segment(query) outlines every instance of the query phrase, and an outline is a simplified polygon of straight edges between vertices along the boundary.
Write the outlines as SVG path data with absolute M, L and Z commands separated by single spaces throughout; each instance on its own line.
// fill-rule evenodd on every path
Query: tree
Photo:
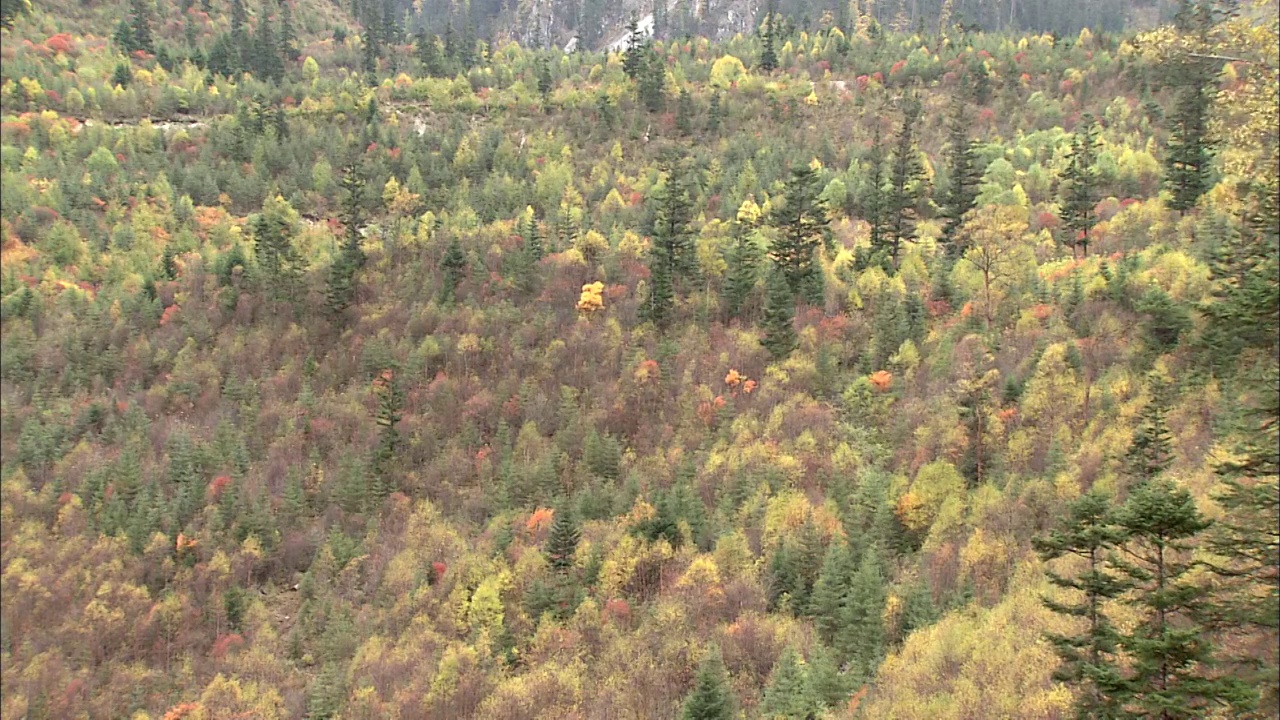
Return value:
M 843 659 L 855 677 L 865 682 L 872 678 L 884 652 L 885 633 L 883 614 L 886 600 L 884 576 L 877 546 L 872 546 L 864 551 L 857 571 L 852 577 L 842 615 L 839 630 L 833 643 L 837 656 Z
M 1153 376 L 1148 380 L 1152 396 L 1142 411 L 1137 428 L 1127 454 L 1128 475 L 1137 482 L 1141 483 L 1149 481 L 1167 470 L 1173 459 L 1172 438 L 1165 419 L 1168 401 L 1166 396 L 1167 392 L 1160 378 Z
M 812 616 L 815 628 L 823 642 L 831 644 L 841 630 L 844 617 L 844 609 L 848 599 L 850 581 L 858 570 L 851 549 L 846 541 L 838 539 L 833 541 L 827 549 L 820 572 L 811 594 L 809 612 Z
M 785 279 L 789 290 L 793 296 L 801 297 L 810 304 L 821 305 L 823 301 L 821 293 L 821 266 L 815 264 L 815 255 L 827 232 L 827 213 L 819 198 L 819 179 L 813 166 L 801 166 L 792 169 L 785 191 L 785 203 L 775 205 L 769 220 L 779 230 L 779 237 L 771 246 L 769 255 Z
M 697 271 L 697 262 L 690 224 L 692 208 L 688 190 L 677 172 L 668 172 L 654 199 L 656 203 L 652 233 L 652 246 L 649 253 L 649 293 L 644 312 L 645 319 L 651 320 L 661 328 L 665 328 L 673 306 L 677 282 L 691 279 Z
M 151 27 L 154 10 L 150 0 L 130 0 L 130 41 L 129 50 L 141 50 L 154 54 L 155 48 Z
M 916 143 L 916 133 L 921 111 L 921 102 L 913 94 L 905 100 L 903 107 L 903 119 L 896 141 L 890 165 L 889 189 L 885 199 L 884 210 L 887 222 L 889 253 L 892 264 L 896 269 L 902 242 L 915 242 L 918 216 L 917 206 L 921 198 L 925 179 L 924 170 Z
M 1097 127 L 1091 114 L 1084 114 L 1079 129 L 1074 133 L 1071 152 L 1067 165 L 1062 174 L 1059 190 L 1059 201 L 1062 225 L 1067 234 L 1066 243 L 1072 248 L 1073 256 L 1087 255 L 1090 238 L 1089 234 L 1096 223 L 1095 206 L 1097 202 L 1096 192 L 1097 180 L 1096 157 Z
M 997 302 L 996 292 L 1008 281 L 1010 266 L 1028 228 L 1025 209 L 1018 206 L 998 205 L 987 205 L 970 215 L 961 228 L 958 236 L 967 248 L 963 259 L 977 269 L 982 274 L 984 319 L 989 330 L 993 321 Z
M 735 225 L 734 241 L 726 255 L 726 273 L 723 288 L 726 310 L 731 317 L 739 316 L 757 283 L 763 252 L 756 239 L 754 221 L 744 222 L 740 219 Z M 741 211 L 738 218 L 742 218 Z
M 982 177 L 982 169 L 978 167 L 977 142 L 968 137 L 969 124 L 963 110 L 963 104 L 957 101 L 949 126 L 949 145 L 946 157 L 949 185 L 942 201 L 942 216 L 944 220 L 942 242 L 946 243 L 946 255 L 955 260 L 963 254 L 963 248 L 957 241 L 958 231 L 967 213 L 975 208 Z
M 1249 707 L 1254 693 L 1237 678 L 1215 672 L 1214 647 L 1206 628 L 1199 622 L 1197 609 L 1205 600 L 1205 588 L 1188 576 L 1196 564 L 1189 558 L 1192 541 L 1212 524 L 1201 516 L 1189 492 L 1165 478 L 1157 478 L 1138 486 L 1119 512 L 1117 520 L 1128 539 L 1114 563 L 1124 581 L 1136 589 L 1132 602 L 1140 615 L 1133 631 L 1121 634 L 1120 643 L 1130 657 L 1131 674 L 1126 682 L 1125 705 L 1127 717 L 1149 717 L 1164 720 L 1187 720 L 1204 717 L 1207 709 L 1224 703 L 1238 710 Z
M 638 19 L 633 11 L 628 26 L 628 41 L 627 48 L 624 52 L 623 63 L 624 72 L 634 81 L 638 82 L 647 59 L 648 41 L 640 29 Z
M 646 45 L 643 50 L 643 58 L 637 81 L 637 91 L 642 102 L 649 112 L 659 112 L 665 105 L 666 77 L 666 68 L 663 59 L 654 51 L 650 45 Z
M 546 554 L 550 565 L 554 571 L 562 574 L 567 572 L 574 566 L 574 557 L 581 535 L 580 530 L 573 518 L 567 504 L 563 505 L 555 510 L 546 546 Z
M 733 698 L 719 650 L 713 646 L 701 664 L 694 688 L 684 703 L 681 714 L 681 720 L 732 720 L 734 705 Z
M 676 128 L 681 135 L 688 136 L 692 134 L 692 126 L 693 106 L 691 96 L 687 88 L 682 88 L 678 97 L 675 119 Z
M 764 73 L 772 73 L 778 66 L 778 60 L 775 47 L 776 42 L 774 20 L 776 14 L 774 0 L 770 0 L 766 14 L 762 37 L 763 47 L 758 66 Z
M 456 235 L 451 240 L 442 259 L 441 264 L 442 279 L 441 298 L 442 302 L 450 302 L 454 300 L 457 287 L 465 276 L 467 261 L 466 256 Z
M 802 660 L 792 647 L 788 646 L 783 651 L 774 667 L 770 682 L 766 688 L 760 707 L 761 716 L 772 719 L 779 718 L 802 720 L 816 717 L 819 710 L 820 703 L 810 684 L 808 671 Z
M 1174 111 L 1169 117 L 1172 125 L 1165 159 L 1166 171 L 1166 185 L 1171 195 L 1168 205 L 1183 214 L 1195 206 L 1200 197 L 1208 190 L 1212 156 L 1208 138 L 1208 123 L 1213 80 L 1201 63 L 1195 63 L 1184 72 L 1185 83 L 1178 93 Z
M 1088 623 L 1084 632 L 1073 635 L 1046 634 L 1063 663 L 1054 673 L 1055 679 L 1074 685 L 1079 691 L 1076 702 L 1077 718 L 1120 718 L 1125 684 L 1118 657 L 1119 633 L 1104 610 L 1104 604 L 1121 596 L 1129 585 L 1106 564 L 1106 560 L 1125 539 L 1125 533 L 1115 522 L 1110 500 L 1095 490 L 1082 496 L 1070 505 L 1061 526 L 1046 535 L 1033 538 L 1032 544 L 1043 561 L 1048 562 L 1067 556 L 1081 557 L 1087 562 L 1086 569 L 1075 577 L 1067 577 L 1046 569 L 1050 582 L 1080 598 L 1078 602 L 1060 601 L 1045 597 L 1042 602 L 1053 612 L 1073 618 L 1084 618 Z
M 305 264 L 293 243 L 293 236 L 298 214 L 283 198 L 277 195 L 264 203 L 262 212 L 251 221 L 251 225 L 257 260 L 265 275 L 272 294 L 278 298 L 294 299 Z
M 775 360 L 786 358 L 796 347 L 797 339 L 794 327 L 795 300 L 782 270 L 774 263 L 766 279 L 766 298 L 763 322 L 764 335 L 761 342 Z
M 348 166 L 344 171 L 342 186 L 345 192 L 343 211 L 344 240 L 338 256 L 331 265 L 328 285 L 326 291 L 326 306 L 332 315 L 340 315 L 351 305 L 355 295 L 355 277 L 367 260 L 362 246 L 363 242 L 362 227 L 364 180 L 357 175 L 355 166 Z
M 401 418 L 405 398 L 394 369 L 386 369 L 374 380 L 374 388 L 378 398 L 376 422 L 380 429 L 378 443 L 373 456 L 372 468 L 374 479 L 371 496 L 380 501 L 397 488 L 397 484 L 393 475 L 393 466 L 399 454 L 401 446 L 401 437 L 397 425 Z
M 287 0 L 281 0 L 278 39 L 279 48 L 282 56 L 290 61 L 296 61 L 300 55 L 298 48 L 298 39 L 293 22 L 291 3 Z
M 554 87 L 554 83 L 548 63 L 544 59 L 539 61 L 537 73 L 537 86 L 539 93 L 542 97 L 544 104 L 548 101 L 551 92 Z

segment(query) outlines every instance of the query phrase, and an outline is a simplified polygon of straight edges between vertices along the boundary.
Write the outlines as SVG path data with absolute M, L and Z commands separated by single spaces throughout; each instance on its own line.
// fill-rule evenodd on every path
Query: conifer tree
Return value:
M 623 56 L 623 68 L 628 77 L 634 81 L 638 82 L 645 63 L 645 56 L 647 48 L 647 43 L 644 35 L 640 30 L 637 16 L 633 11 L 628 26 L 628 44 Z
M 650 272 L 648 299 L 646 303 L 645 318 L 665 329 L 673 306 L 677 282 L 692 279 L 698 268 L 690 225 L 692 208 L 687 188 L 677 172 L 669 172 L 662 187 L 655 197 L 656 205 L 648 264 Z
M 821 266 L 815 263 L 815 255 L 827 231 L 827 215 L 819 196 L 818 175 L 812 166 L 801 166 L 792 169 L 785 191 L 785 202 L 771 211 L 770 222 L 779 230 L 779 237 L 771 246 L 769 256 L 782 273 L 793 296 L 799 296 L 811 304 L 819 305 L 823 302 L 821 296 L 814 297 L 813 288 L 822 286 L 812 276 L 822 274 Z
M 256 216 L 251 223 L 257 260 L 265 275 L 272 294 L 278 298 L 293 298 L 304 268 L 304 262 L 293 243 L 293 210 L 284 199 L 278 196 L 264 203 L 263 212 Z
M 880 562 L 878 549 L 873 546 L 864 552 L 858 570 L 851 580 L 847 599 L 844 605 L 839 631 L 834 642 L 834 648 L 844 659 L 856 677 L 865 681 L 871 678 L 882 657 L 885 639 L 884 634 L 883 614 L 885 602 L 885 582 Z
M 154 14 L 154 10 L 151 0 L 130 0 L 130 50 L 142 50 L 152 54 L 156 52 L 151 26 Z
M 810 687 L 820 703 L 829 708 L 839 708 L 844 706 L 847 700 L 849 689 L 846 680 L 840 673 L 831 651 L 828 646 L 822 643 L 816 643 L 809 659 L 808 670 Z
M 858 569 L 847 541 L 837 539 L 831 543 L 826 552 L 821 569 L 810 598 L 810 613 L 813 617 L 814 626 L 823 642 L 832 643 L 841 629 L 844 616 L 844 610 L 849 594 L 849 584 Z
M 374 387 L 378 397 L 378 407 L 376 421 L 380 429 L 379 440 L 373 456 L 372 469 L 374 482 L 371 489 L 373 498 L 380 501 L 396 488 L 396 483 L 393 474 L 394 464 L 401 447 L 401 436 L 397 427 L 404 404 L 404 394 L 396 373 L 392 368 L 382 372 L 375 381 Z
M 1209 709 L 1226 703 L 1239 711 L 1250 707 L 1254 693 L 1237 678 L 1215 672 L 1214 645 L 1199 618 L 1198 608 L 1204 603 L 1207 590 L 1188 575 L 1197 564 L 1189 558 L 1193 541 L 1212 524 L 1201 516 L 1189 492 L 1162 476 L 1137 487 L 1118 513 L 1118 522 L 1129 539 L 1115 563 L 1124 580 L 1136 588 L 1133 600 L 1140 618 L 1131 632 L 1121 634 L 1120 643 L 1131 659 L 1125 694 L 1126 717 L 1150 717 L 1165 720 L 1190 720 L 1204 717 Z
M 1139 483 L 1148 481 L 1165 471 L 1171 463 L 1173 458 L 1172 438 L 1165 417 L 1167 405 L 1166 391 L 1160 378 L 1152 377 L 1149 382 L 1152 392 L 1152 397 L 1141 413 L 1138 426 L 1126 456 L 1129 476 Z
M 776 265 L 772 265 L 766 280 L 766 298 L 763 321 L 764 336 L 761 342 L 776 361 L 785 358 L 796 348 L 797 339 L 794 327 L 795 301 L 784 274 Z
M 292 7 L 289 0 L 281 0 L 278 39 L 279 48 L 283 57 L 290 61 L 296 61 L 300 55 L 298 48 L 298 39 L 292 16 Z
M 982 175 L 977 156 L 977 143 L 968 136 L 969 124 L 966 120 L 962 104 L 957 102 L 949 126 L 949 148 L 947 152 L 947 164 L 949 185 L 942 203 L 942 216 L 945 220 L 942 240 L 946 245 L 947 257 L 956 259 L 963 255 L 963 249 L 956 243 L 956 236 L 966 214 L 975 207 Z
M 437 35 L 429 34 L 424 29 L 418 31 L 415 37 L 415 56 L 421 66 L 422 70 L 427 76 L 436 77 L 444 74 L 443 60 Z
M 1096 223 L 1095 213 L 1097 176 L 1096 159 L 1097 128 L 1092 116 L 1086 113 L 1081 120 L 1080 126 L 1073 136 L 1072 151 L 1062 175 L 1059 192 L 1062 226 L 1067 234 L 1066 243 L 1073 249 L 1073 255 L 1083 254 L 1087 256 L 1091 230 Z
M 692 134 L 692 126 L 693 106 L 691 96 L 687 88 L 682 88 L 678 97 L 675 119 L 676 128 L 681 135 L 688 136 Z
M 889 188 L 884 209 L 887 221 L 889 258 L 896 268 L 902 242 L 914 242 L 917 236 L 916 225 L 919 218 L 917 208 L 921 195 L 921 187 L 925 179 L 924 172 L 916 142 L 916 134 L 922 105 L 915 95 L 906 98 L 903 109 L 903 119 L 895 145 L 890 166 Z
M 563 504 L 555 510 L 546 546 L 546 554 L 551 568 L 558 573 L 566 573 L 574 566 L 574 556 L 581 536 L 581 532 L 572 516 L 568 504 Z
M 724 286 L 725 304 L 728 314 L 732 317 L 739 317 L 757 282 L 763 252 L 756 240 L 754 230 L 737 225 L 733 244 L 726 255 L 726 272 Z
M 681 720 L 731 720 L 734 716 L 734 705 L 732 693 L 718 647 L 713 647 L 701 664 L 695 685 L 683 706 L 680 716 Z
M 877 124 L 873 135 L 871 151 L 868 161 L 869 165 L 868 190 L 864 205 L 865 218 L 870 226 L 870 243 L 871 261 L 883 265 L 888 271 L 894 268 L 890 260 L 891 249 L 889 239 L 887 196 L 884 186 L 884 156 L 881 132 Z
M 345 192 L 342 221 L 344 228 L 344 237 L 342 246 L 330 269 L 329 280 L 326 290 L 326 305 L 331 314 L 339 315 L 348 308 L 354 299 L 356 274 L 364 266 L 366 258 L 363 248 L 362 224 L 364 182 L 357 174 L 354 166 L 348 166 L 344 171 L 342 186 Z
M 766 14 L 764 30 L 762 36 L 763 48 L 758 65 L 761 71 L 767 74 L 773 72 L 778 66 L 778 60 L 775 46 L 776 42 L 775 33 L 775 9 L 774 0 L 770 0 Z
M 637 83 L 637 91 L 642 102 L 649 112 L 659 112 L 665 107 L 666 78 L 666 68 L 663 59 L 655 52 L 649 43 L 643 49 L 642 62 Z
M 1128 583 L 1110 569 L 1105 561 L 1125 539 L 1125 533 L 1115 522 L 1110 500 L 1096 491 L 1083 495 L 1070 506 L 1061 527 L 1031 542 L 1045 562 L 1071 555 L 1086 560 L 1086 569 L 1074 577 L 1067 577 L 1050 570 L 1046 571 L 1052 584 L 1081 595 L 1079 602 L 1061 601 L 1045 598 L 1043 602 L 1053 612 L 1087 621 L 1087 628 L 1077 635 L 1047 634 L 1062 662 L 1055 674 L 1056 679 L 1076 686 L 1079 691 L 1076 706 L 1078 718 L 1118 718 L 1123 700 L 1124 680 L 1118 661 L 1119 633 L 1105 611 L 1104 604 L 1117 598 L 1128 588 Z
M 1166 171 L 1166 185 L 1171 195 L 1169 207 L 1183 213 L 1193 208 L 1199 199 L 1209 188 L 1209 175 L 1212 156 L 1208 138 L 1208 127 L 1211 79 L 1208 72 L 1199 66 L 1187 69 L 1185 83 L 1178 93 L 1175 109 L 1169 116 L 1172 125 L 1165 159 Z
M 718 131 L 723 121 L 723 110 L 721 97 L 719 92 L 713 92 L 709 101 L 709 105 L 706 130 L 710 133 L 714 133 Z
M 467 264 L 466 256 L 456 235 L 451 240 L 441 261 L 442 282 L 441 295 L 442 302 L 452 302 L 455 298 L 456 289 L 464 277 Z
M 772 719 L 778 718 L 801 720 L 816 717 L 820 704 L 809 681 L 809 675 L 803 661 L 792 647 L 788 646 L 783 651 L 776 664 L 760 705 L 760 711 L 764 717 Z

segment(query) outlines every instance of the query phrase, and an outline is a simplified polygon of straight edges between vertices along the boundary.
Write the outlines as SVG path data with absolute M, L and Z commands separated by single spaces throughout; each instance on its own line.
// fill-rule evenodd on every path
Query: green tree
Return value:
M 1139 423 L 1126 456 L 1129 476 L 1138 482 L 1149 481 L 1167 470 L 1173 459 L 1172 437 L 1166 422 L 1166 413 L 1168 404 L 1167 389 L 1159 377 L 1151 377 L 1149 381 L 1152 397 L 1139 415 Z
M 141 50 L 154 54 L 156 50 L 151 27 L 154 14 L 154 7 L 149 0 L 130 0 L 130 41 L 129 50 Z
M 1169 118 L 1171 125 L 1165 161 L 1166 171 L 1165 183 L 1171 195 L 1168 206 L 1182 213 L 1193 208 L 1199 199 L 1209 188 L 1209 175 L 1211 168 L 1212 154 L 1208 137 L 1208 125 L 1213 79 L 1199 62 L 1183 73 L 1184 85 L 1179 90 L 1175 107 Z
M 1081 119 L 1080 126 L 1074 133 L 1071 152 L 1059 186 L 1059 201 L 1062 225 L 1066 234 L 1066 243 L 1073 249 L 1073 256 L 1082 254 L 1087 256 L 1090 234 L 1097 220 L 1094 210 L 1097 200 L 1098 172 L 1096 166 L 1097 127 L 1092 115 L 1086 113 Z
M 731 720 L 734 716 L 734 706 L 733 697 L 719 649 L 713 647 L 701 664 L 694 688 L 686 699 L 681 712 L 681 720 Z
M 738 223 L 735 228 L 734 242 L 726 254 L 726 273 L 723 288 L 726 310 L 731 317 L 740 316 L 757 283 L 763 252 L 755 237 L 754 229 Z
M 628 26 L 628 40 L 627 47 L 623 57 L 623 68 L 628 77 L 634 81 L 638 82 L 646 62 L 646 52 L 648 48 L 648 41 L 640 29 L 637 15 L 633 11 Z
M 1043 561 L 1048 562 L 1066 556 L 1082 557 L 1088 565 L 1075 577 L 1062 576 L 1051 569 L 1046 570 L 1051 583 L 1070 592 L 1081 599 L 1075 602 L 1045 598 L 1044 603 L 1052 612 L 1088 621 L 1085 631 L 1074 635 L 1046 634 L 1063 663 L 1053 677 L 1077 688 L 1077 718 L 1102 720 L 1121 717 L 1125 683 L 1118 659 L 1119 633 L 1104 611 L 1104 604 L 1121 596 L 1128 588 L 1128 584 L 1110 569 L 1105 561 L 1125 539 L 1125 532 L 1116 524 L 1110 500 L 1096 491 L 1082 496 L 1070 505 L 1061 526 L 1044 536 L 1034 538 L 1032 543 Z
M 794 327 L 795 301 L 784 274 L 776 265 L 772 265 L 766 280 L 766 299 L 762 324 L 764 333 L 761 343 L 770 353 L 775 360 L 786 358 L 797 347 L 797 338 Z
M 877 548 L 873 546 L 864 552 L 857 571 L 851 579 L 838 633 L 832 646 L 843 659 L 855 677 L 863 681 L 870 681 L 883 655 L 885 639 L 883 615 L 886 600 L 884 575 Z
M 466 256 L 456 235 L 451 240 L 441 261 L 442 282 L 441 297 L 442 302 L 452 302 L 455 298 L 457 288 L 465 276 L 467 261 Z
M 581 536 L 581 532 L 572 516 L 567 503 L 562 504 L 555 509 L 546 547 L 546 553 L 549 563 L 553 570 L 559 573 L 565 573 L 572 569 L 574 562 L 574 556 Z
M 681 135 L 688 136 L 692 134 L 693 130 L 693 126 L 692 121 L 694 110 L 691 96 L 687 88 L 682 88 L 679 94 L 677 104 L 675 118 L 675 122 L 677 130 Z
M 917 144 L 916 136 L 922 107 L 918 97 L 911 95 L 903 103 L 903 118 L 895 144 L 890 164 L 889 188 L 885 200 L 885 206 L 888 252 L 892 264 L 896 268 L 902 242 L 915 242 L 917 235 L 916 225 L 919 218 L 917 207 L 922 195 L 925 176 Z
M 382 372 L 375 381 L 374 385 L 378 398 L 376 422 L 380 429 L 378 444 L 374 452 L 372 465 L 373 477 L 372 495 L 374 499 L 380 501 L 397 488 L 397 483 L 394 474 L 395 464 L 401 448 L 402 440 L 398 427 L 404 405 L 404 393 L 395 369 L 387 369 Z
M 1238 710 L 1250 707 L 1254 693 L 1237 678 L 1215 672 L 1214 646 L 1205 626 L 1200 622 L 1198 609 L 1205 602 L 1207 589 L 1188 575 L 1196 564 L 1190 557 L 1193 541 L 1212 524 L 1201 516 L 1189 492 L 1161 476 L 1137 487 L 1118 513 L 1117 521 L 1129 539 L 1114 562 L 1124 582 L 1132 584 L 1136 591 L 1131 599 L 1140 616 L 1134 629 L 1120 636 L 1120 645 L 1129 653 L 1131 671 L 1126 683 L 1125 716 L 1183 720 L 1204 717 L 1209 708 L 1225 704 Z
M 775 206 L 770 215 L 770 222 L 778 229 L 779 237 L 770 247 L 769 255 L 785 279 L 790 293 L 814 305 L 822 305 L 821 265 L 815 263 L 815 254 L 826 236 L 828 224 L 826 210 L 819 198 L 819 178 L 815 169 L 810 166 L 793 167 L 785 189 L 785 202 Z
M 792 647 L 788 646 L 784 649 L 775 666 L 769 684 L 765 690 L 760 706 L 760 711 L 763 717 L 773 719 L 780 718 L 790 720 L 807 720 L 816 716 L 820 708 L 820 703 L 810 684 L 808 671 L 802 660 Z
M 819 636 L 824 643 L 832 643 L 841 630 L 844 617 L 844 609 L 848 599 L 851 579 L 856 575 L 857 567 L 851 549 L 846 541 L 837 539 L 827 548 L 821 569 L 810 597 L 810 613 Z
M 277 196 L 266 201 L 261 212 L 250 222 L 257 261 L 264 273 L 270 291 L 276 298 L 295 299 L 298 287 L 305 265 L 294 244 L 293 239 L 297 222 L 297 214 L 284 198 Z
M 949 185 L 942 199 L 942 216 L 944 220 L 942 242 L 946 244 L 946 255 L 953 260 L 963 256 L 963 248 L 958 245 L 956 236 L 966 214 L 975 208 L 982 176 L 977 154 L 977 142 L 968 136 L 970 124 L 965 115 L 962 103 L 957 101 L 948 128 L 949 145 L 946 156 Z
M 762 36 L 763 47 L 758 65 L 759 69 L 765 73 L 771 73 L 778 68 L 778 59 L 776 51 L 775 24 L 775 0 L 770 0 L 766 14 Z
M 344 171 L 342 182 L 344 193 L 343 213 L 344 239 L 338 255 L 331 265 L 326 294 L 326 307 L 334 315 L 340 315 L 353 303 L 356 286 L 356 275 L 366 262 L 362 236 L 364 181 L 358 175 L 354 166 L 348 166 Z
M 300 56 L 298 48 L 298 39 L 292 16 L 292 6 L 289 0 L 281 0 L 280 5 L 278 40 L 279 49 L 283 57 L 291 61 L 296 61 Z

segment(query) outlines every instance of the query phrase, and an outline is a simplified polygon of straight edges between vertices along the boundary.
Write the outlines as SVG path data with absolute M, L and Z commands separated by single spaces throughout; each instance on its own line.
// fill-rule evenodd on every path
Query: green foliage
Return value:
M 718 648 L 712 648 L 701 664 L 694 687 L 684 702 L 680 716 L 681 720 L 729 720 L 734 717 L 734 705 L 733 696 Z

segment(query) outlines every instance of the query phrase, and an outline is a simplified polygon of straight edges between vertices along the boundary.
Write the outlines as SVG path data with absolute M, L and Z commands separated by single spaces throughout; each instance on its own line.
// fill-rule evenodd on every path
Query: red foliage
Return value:
M 1036 218 L 1036 222 L 1040 228 L 1044 228 L 1053 229 L 1058 227 L 1060 220 L 1057 215 L 1049 211 L 1041 211 Z
M 435 561 L 431 564 L 435 580 L 437 582 L 442 579 L 447 569 L 446 563 L 439 561 Z
M 906 64 L 906 60 L 899 60 L 892 65 L 890 71 L 890 77 L 895 76 L 901 72 L 905 68 Z
M 1020 81 L 1023 83 L 1029 83 L 1031 80 L 1031 76 L 1027 73 L 1023 72 L 1020 76 Z
M 880 84 L 883 84 L 884 78 L 883 73 L 877 71 L 871 75 L 871 79 Z
M 240 635 L 236 633 L 229 633 L 218 637 L 211 649 L 211 655 L 217 659 L 222 659 L 230 652 L 244 646 L 244 638 Z
M 55 53 L 72 54 L 74 47 L 72 36 L 68 33 L 58 33 L 49 37 L 45 42 L 45 46 Z
M 889 389 L 892 384 L 893 378 L 892 374 L 884 370 L 880 370 L 867 377 L 871 383 L 878 391 L 883 392 Z
M 613 598 L 605 602 L 604 611 L 607 618 L 619 621 L 626 621 L 630 619 L 631 615 L 631 609 L 630 605 L 625 599 L 619 598 Z
M 198 703 L 182 703 L 168 710 L 163 717 L 163 720 L 180 720 L 199 710 L 203 710 L 203 706 Z
M 206 492 L 206 502 L 213 502 L 217 500 L 226 488 L 233 482 L 229 476 L 222 475 L 215 478 L 208 486 Z
M 160 319 L 159 323 L 162 327 L 172 321 L 179 311 L 179 306 L 175 305 L 171 305 L 164 311 Z

